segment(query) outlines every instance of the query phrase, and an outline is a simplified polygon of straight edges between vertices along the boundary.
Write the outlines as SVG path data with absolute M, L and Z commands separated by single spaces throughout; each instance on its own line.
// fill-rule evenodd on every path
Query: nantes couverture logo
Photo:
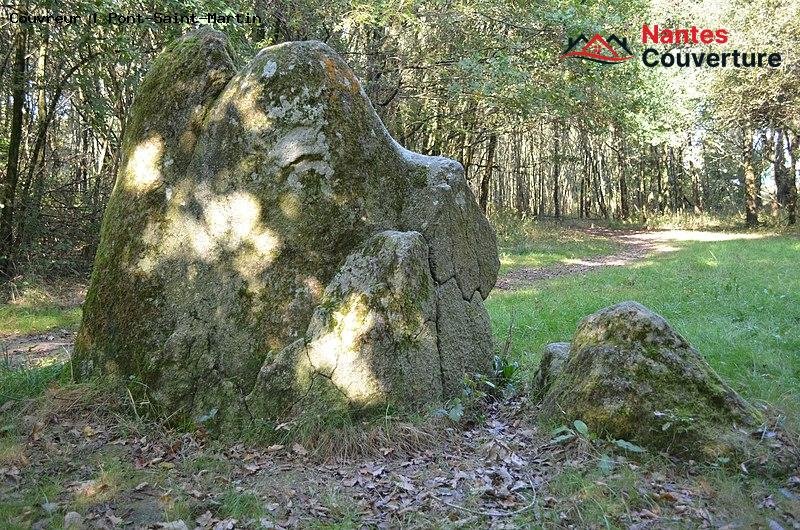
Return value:
M 568 47 L 561 56 L 562 59 L 567 58 L 577 58 L 607 64 L 612 64 L 627 61 L 633 57 L 631 50 L 628 47 L 626 38 L 620 38 L 615 35 L 610 35 L 606 38 L 599 34 L 595 34 L 590 40 L 584 35 L 582 34 L 574 39 L 570 38 Z M 579 49 L 575 49 L 582 45 Z
M 700 28 L 693 26 L 686 28 L 671 28 L 658 25 L 642 24 L 641 41 L 644 47 L 640 55 L 641 61 L 645 67 L 676 67 L 680 68 L 693 67 L 731 67 L 738 68 L 761 67 L 777 68 L 781 66 L 783 59 L 780 53 L 775 51 L 756 51 L 733 49 L 723 46 L 729 43 L 729 31 L 724 28 Z M 589 39 L 582 34 L 575 38 L 570 38 L 567 49 L 560 55 L 560 59 L 574 58 L 606 64 L 617 64 L 625 62 L 635 57 L 625 37 L 618 37 L 612 34 L 604 38 L 601 34 L 596 34 Z

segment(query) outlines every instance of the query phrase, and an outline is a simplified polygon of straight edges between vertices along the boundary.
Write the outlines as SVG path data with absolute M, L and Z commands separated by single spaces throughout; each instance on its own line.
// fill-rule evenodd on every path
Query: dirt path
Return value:
M 0 335 L 0 365 L 14 369 L 34 367 L 68 360 L 72 352 L 76 331 L 72 329 L 54 328 L 40 333 Z M 41 305 L 48 307 L 54 306 L 67 311 L 81 306 L 86 296 L 86 285 L 80 280 L 57 280 L 44 286 L 37 287 L 35 301 L 26 298 L 24 286 L 17 287 L 12 285 L 8 303 L 13 304 L 22 302 L 35 308 L 41 299 Z
M 73 348 L 76 331 L 64 329 L 57 329 L 44 333 L 7 337 L 0 339 L 0 355 L 5 366 L 15 369 L 39 366 L 56 362 L 64 362 L 70 358 Z
M 643 261 L 651 256 L 679 250 L 683 243 L 701 241 L 724 241 L 736 239 L 758 239 L 764 234 L 752 233 L 729 233 L 679 230 L 647 231 L 625 231 L 595 228 L 585 230 L 589 235 L 605 237 L 619 245 L 619 250 L 612 254 L 574 260 L 544 267 L 514 269 L 498 279 L 495 289 L 504 290 L 513 290 L 526 287 L 541 281 L 559 277 L 583 274 L 590 271 L 611 267 L 627 266 Z

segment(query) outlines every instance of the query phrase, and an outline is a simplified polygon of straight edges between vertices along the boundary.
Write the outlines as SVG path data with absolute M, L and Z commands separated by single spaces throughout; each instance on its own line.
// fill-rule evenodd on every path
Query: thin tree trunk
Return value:
M 522 169 L 522 137 L 518 134 L 513 135 L 514 149 L 514 173 L 516 193 L 515 198 L 516 209 L 517 213 L 520 217 L 524 217 L 528 212 L 529 197 L 528 195 L 527 182 L 525 178 L 525 174 Z
M 554 136 L 553 163 L 552 171 L 553 187 L 554 218 L 561 219 L 561 191 L 560 186 L 561 154 L 561 137 L 564 127 L 562 120 L 555 121 Z
M 619 169 L 619 180 L 620 202 L 620 216 L 622 220 L 627 220 L 629 216 L 628 187 L 626 172 L 626 163 L 623 156 L 624 144 L 622 144 L 618 153 L 620 166 Z
M 789 195 L 789 182 L 788 173 L 785 167 L 784 142 L 784 136 L 782 131 L 776 131 L 775 136 L 775 145 L 773 163 L 773 171 L 776 187 L 776 199 L 779 207 L 786 207 Z
M 12 118 L 5 178 L 0 189 L 0 205 L 2 209 L 0 216 L 0 275 L 9 276 L 12 272 L 13 266 L 12 257 L 14 253 L 13 242 L 14 207 L 16 189 L 19 178 L 19 170 L 20 148 L 22 133 L 23 108 L 25 93 L 27 29 L 22 28 L 17 35 L 15 41 L 16 48 L 12 76 Z
M 493 133 L 490 135 L 487 153 L 487 161 L 484 173 L 480 185 L 479 205 L 484 213 L 486 213 L 488 209 L 489 191 L 494 163 L 495 153 L 497 142 L 497 135 Z
M 798 196 L 798 192 L 796 180 L 796 169 L 798 150 L 800 150 L 800 134 L 795 134 L 793 139 L 790 140 L 789 132 L 785 129 L 784 134 L 788 149 L 789 163 L 789 170 L 787 178 L 788 192 L 786 207 L 789 226 L 796 224 L 796 213 Z
M 753 143 L 752 132 L 746 129 L 742 131 L 743 137 L 742 146 L 743 183 L 745 198 L 745 205 L 746 223 L 748 227 L 754 227 L 758 225 L 758 213 L 757 190 L 756 178 L 753 160 Z

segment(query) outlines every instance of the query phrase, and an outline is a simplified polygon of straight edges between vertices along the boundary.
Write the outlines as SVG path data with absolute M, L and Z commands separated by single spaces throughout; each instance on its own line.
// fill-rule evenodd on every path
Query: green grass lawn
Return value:
M 573 259 L 592 257 L 612 253 L 618 249 L 618 245 L 603 236 L 590 234 L 585 231 L 561 226 L 538 223 L 532 220 L 521 220 L 507 216 L 492 219 L 497 235 L 501 266 L 500 275 L 504 274 L 513 269 L 541 267 L 566 262 Z
M 68 294 L 75 289 L 74 284 L 64 284 L 46 285 L 34 279 L 25 279 L 14 283 L 0 285 L 3 297 L 0 301 L 0 338 L 16 335 L 23 335 L 39 333 L 58 328 L 71 329 L 77 328 L 81 320 L 80 297 Z
M 0 308 L 0 337 L 4 336 L 36 333 L 58 328 L 73 329 L 79 325 L 81 316 L 81 308 L 63 308 L 56 306 L 33 307 L 9 304 L 2 304 Z
M 493 293 L 488 300 L 488 307 L 497 341 L 503 343 L 513 322 L 510 355 L 519 361 L 524 373 L 535 372 L 542 346 L 550 342 L 569 340 L 581 318 L 601 308 L 625 300 L 637 300 L 662 315 L 704 355 L 716 370 L 746 397 L 775 404 L 796 420 L 800 411 L 800 245 L 798 239 L 785 236 L 774 236 L 761 239 L 718 242 L 684 242 L 680 250 L 631 267 L 605 269 L 581 276 L 554 279 L 523 290 Z

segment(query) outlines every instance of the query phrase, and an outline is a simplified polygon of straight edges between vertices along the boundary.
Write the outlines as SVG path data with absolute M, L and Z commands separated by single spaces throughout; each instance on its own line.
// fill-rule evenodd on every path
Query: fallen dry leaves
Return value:
M 430 443 L 407 446 L 378 445 L 365 456 L 344 461 L 322 459 L 313 447 L 296 442 L 263 446 L 236 444 L 220 447 L 202 429 L 190 434 L 156 429 L 139 432 L 122 428 L 118 417 L 97 407 L 63 408 L 56 413 L 35 414 L 25 422 L 29 429 L 24 445 L 25 460 L 0 465 L 0 494 L 13 497 L 36 490 L 44 476 L 57 474 L 63 487 L 54 498 L 38 499 L 34 505 L 20 512 L 20 520 L 38 528 L 69 522 L 92 528 L 128 527 L 172 529 L 297 528 L 315 524 L 348 521 L 356 526 L 385 528 L 441 526 L 444 520 L 453 526 L 508 528 L 539 522 L 564 527 L 583 527 L 577 510 L 585 499 L 581 494 L 554 497 L 549 488 L 553 480 L 565 471 L 587 474 L 602 464 L 616 468 L 623 467 L 637 475 L 636 490 L 648 502 L 617 515 L 619 523 L 634 529 L 664 526 L 719 526 L 725 522 L 714 510 L 715 486 L 694 473 L 670 475 L 641 469 L 638 463 L 619 456 L 605 462 L 592 443 L 579 437 L 553 444 L 552 437 L 529 421 L 531 415 L 525 400 L 519 398 L 485 403 L 480 420 L 465 424 L 445 423 Z M 781 512 L 778 506 L 799 502 L 800 479 L 792 475 L 777 494 L 753 500 L 753 505 L 771 516 L 763 522 L 787 529 L 798 522 L 794 515 Z M 119 463 L 115 482 L 99 479 L 109 458 Z M 250 499 L 254 505 L 235 514 L 229 497 Z M 616 471 L 593 480 L 596 488 L 610 488 Z

